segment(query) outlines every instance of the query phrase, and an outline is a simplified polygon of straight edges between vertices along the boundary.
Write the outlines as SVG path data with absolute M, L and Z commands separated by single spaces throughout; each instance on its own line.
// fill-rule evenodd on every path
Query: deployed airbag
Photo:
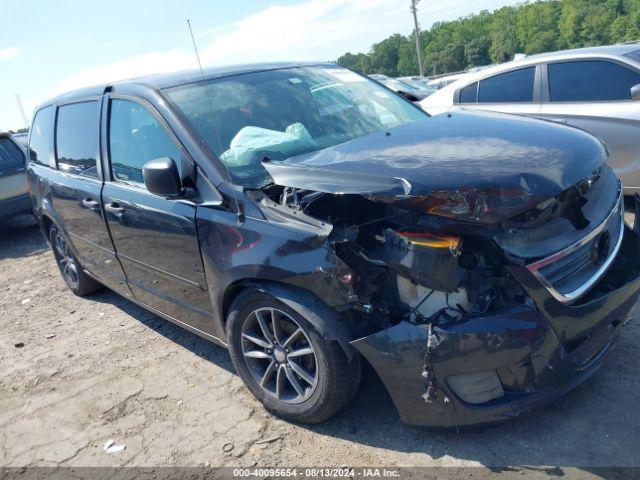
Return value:
M 284 132 L 253 126 L 243 127 L 234 137 L 230 143 L 230 148 L 221 155 L 221 160 L 231 167 L 239 167 L 257 164 L 265 157 L 274 157 L 285 158 L 301 152 L 306 152 L 318 148 L 316 143 L 306 128 L 302 123 L 295 123 L 288 126 Z

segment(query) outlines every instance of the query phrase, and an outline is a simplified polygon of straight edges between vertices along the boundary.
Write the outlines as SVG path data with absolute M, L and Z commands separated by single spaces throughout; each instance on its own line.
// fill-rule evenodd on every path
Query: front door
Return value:
M 183 323 L 201 330 L 211 328 L 212 309 L 202 262 L 195 221 L 196 205 L 190 201 L 164 198 L 147 191 L 143 183 L 142 168 L 147 161 L 166 156 L 175 160 L 182 175 L 184 165 L 189 159 L 157 113 L 149 106 L 132 99 L 109 98 L 109 104 L 107 141 L 110 171 L 109 180 L 105 182 L 102 197 L 107 220 L 117 255 L 123 266 L 131 292 L 137 300 Z

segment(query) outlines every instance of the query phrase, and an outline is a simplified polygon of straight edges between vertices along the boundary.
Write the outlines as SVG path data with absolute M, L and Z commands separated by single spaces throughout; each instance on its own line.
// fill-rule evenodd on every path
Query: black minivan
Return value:
M 607 153 L 601 142 L 583 131 L 552 123 L 506 115 L 459 110 L 433 118 L 380 84 L 334 64 L 256 64 L 155 76 L 100 86 L 59 96 L 38 108 L 31 127 L 29 181 L 34 209 L 68 287 L 78 295 L 89 295 L 103 284 L 162 317 L 229 349 L 235 368 L 253 394 L 273 413 L 294 421 L 319 422 L 336 413 L 357 391 L 362 363 L 367 361 L 382 379 L 405 423 L 444 427 L 497 423 L 554 400 L 595 373 L 613 344 L 640 292 L 638 234 L 623 222 L 622 186 L 606 163 Z

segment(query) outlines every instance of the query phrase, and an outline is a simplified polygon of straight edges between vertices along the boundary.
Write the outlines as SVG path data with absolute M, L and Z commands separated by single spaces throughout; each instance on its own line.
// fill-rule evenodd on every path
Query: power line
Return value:
M 422 58 L 422 52 L 420 46 L 420 30 L 417 15 L 417 5 L 420 0 L 411 0 L 411 5 L 410 9 L 413 15 L 414 21 L 414 32 L 416 47 L 418 61 L 419 71 L 420 76 L 424 76 L 424 70 Z

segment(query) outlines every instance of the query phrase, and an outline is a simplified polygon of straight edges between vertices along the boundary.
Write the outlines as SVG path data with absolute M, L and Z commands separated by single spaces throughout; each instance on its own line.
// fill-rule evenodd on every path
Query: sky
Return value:
M 410 0 L 182 0 L 178 1 L 114 0 L 103 2 L 92 0 L 32 0 L 26 1 L 0 0 L 0 131 L 24 127 L 16 96 L 20 96 L 28 122 L 36 105 L 59 93 L 77 88 L 153 73 L 198 68 L 185 19 L 190 19 L 203 65 L 210 66 L 263 61 L 334 60 L 346 52 L 367 52 L 371 45 L 394 33 L 411 34 L 414 22 L 409 11 Z M 437 21 L 452 20 L 468 14 L 514 4 L 520 0 L 424 0 L 418 5 L 420 28 L 427 28 Z

